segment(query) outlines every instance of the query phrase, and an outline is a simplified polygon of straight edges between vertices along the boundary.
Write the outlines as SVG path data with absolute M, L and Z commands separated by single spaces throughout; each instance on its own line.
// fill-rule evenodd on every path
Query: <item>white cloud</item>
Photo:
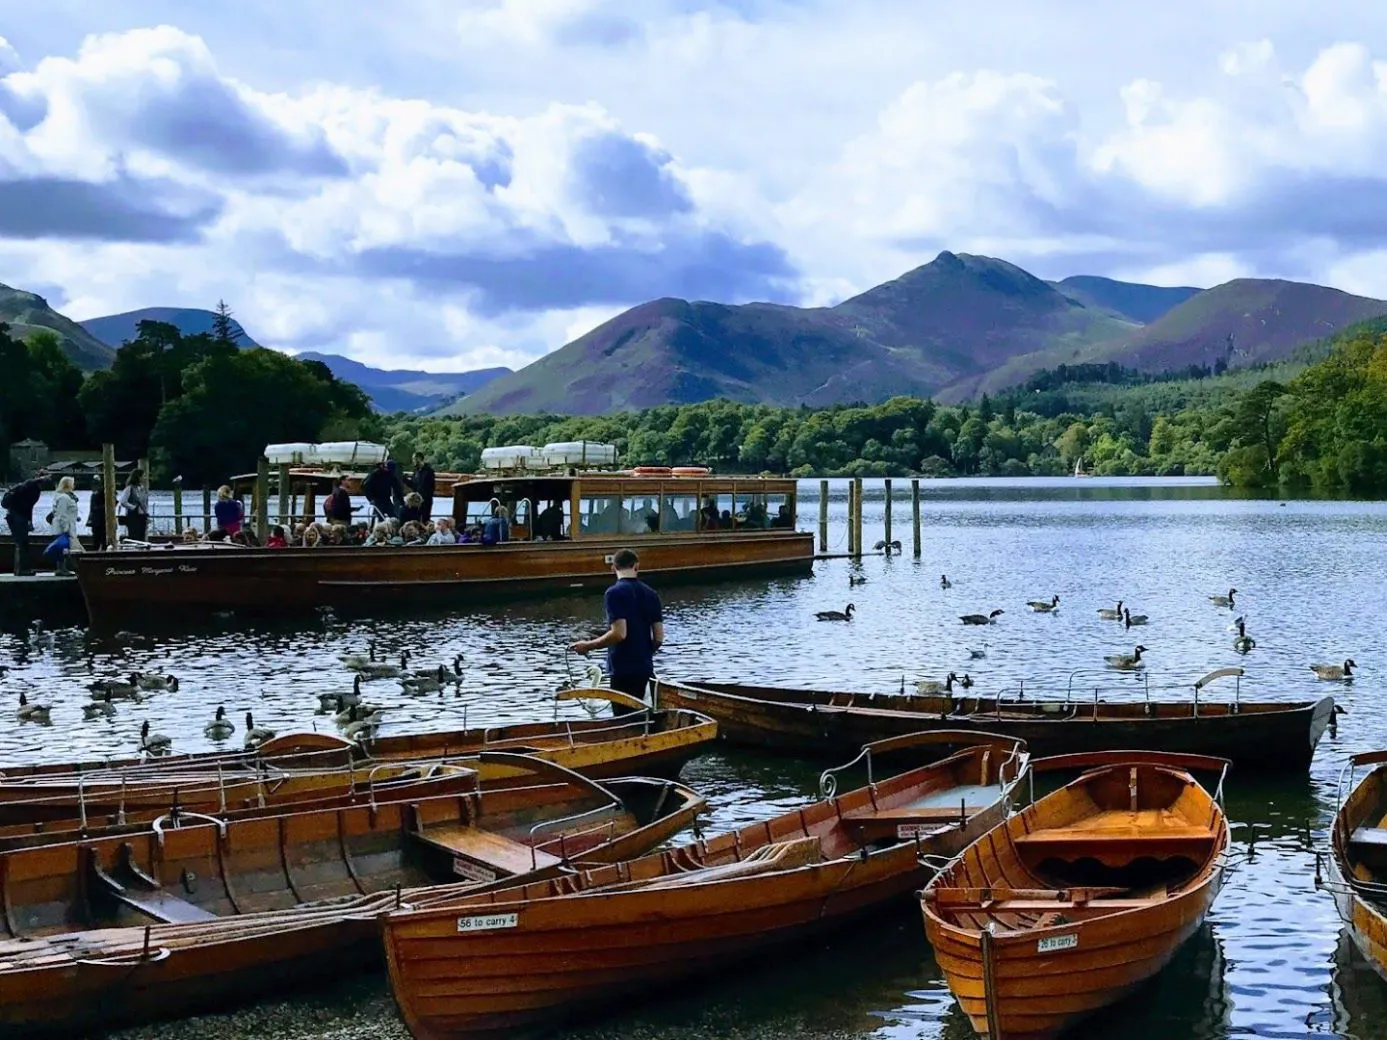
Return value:
M 794 294 L 804 302 L 830 303 L 928 259 L 941 248 L 1001 255 L 1048 277 L 1093 273 L 1205 284 L 1234 275 L 1293 275 L 1387 297 L 1387 55 L 1354 42 L 1387 38 L 1387 9 L 1339 4 L 1313 15 L 1289 0 L 1215 6 L 1175 0 L 1147 12 L 1082 0 L 999 0 L 985 11 L 896 0 L 690 4 L 687 0 L 406 0 L 388 12 L 309 0 L 291 7 L 258 0 L 227 10 L 158 0 L 113 0 L 99 18 L 79 0 L 51 0 L 44 21 L 21 20 L 0 50 L 0 209 L 23 177 L 24 214 L 0 212 L 0 261 L 6 282 L 63 286 L 78 317 L 157 304 L 205 305 L 224 295 L 260 339 L 289 348 L 335 349 L 395 367 L 515 363 L 563 343 L 647 295 L 691 295 L 725 299 Z

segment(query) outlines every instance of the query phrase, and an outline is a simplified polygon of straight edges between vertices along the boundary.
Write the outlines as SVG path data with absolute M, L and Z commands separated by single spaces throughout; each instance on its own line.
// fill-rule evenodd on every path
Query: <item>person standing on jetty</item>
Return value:
M 611 688 L 643 700 L 654 675 L 653 656 L 661 647 L 665 637 L 661 602 L 658 594 L 638 577 L 639 558 L 633 550 L 621 549 L 613 556 L 613 567 L 617 580 L 605 593 L 604 606 L 609 628 L 602 636 L 591 640 L 580 640 L 570 645 L 570 650 L 585 656 L 593 650 L 607 648 L 607 663 Z M 613 715 L 623 715 L 636 710 L 613 704 Z
M 149 516 L 149 504 L 148 491 L 144 483 L 144 472 L 137 467 L 130 474 L 120 498 L 120 505 L 124 507 L 124 521 L 129 538 L 134 541 L 143 542 L 147 539 Z
M 14 565 L 14 575 L 19 576 L 33 575 L 34 571 L 29 565 L 29 538 L 33 528 L 32 514 L 43 489 L 38 479 L 31 479 L 11 487 L 0 499 L 0 505 L 4 510 L 7 525 L 14 539 L 15 548 Z

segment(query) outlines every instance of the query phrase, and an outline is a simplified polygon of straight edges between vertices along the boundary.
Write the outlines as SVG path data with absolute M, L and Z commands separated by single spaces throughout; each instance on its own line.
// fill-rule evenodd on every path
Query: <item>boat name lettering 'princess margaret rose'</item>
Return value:
M 500 929 L 515 928 L 518 924 L 518 913 L 508 913 L 469 917 L 461 917 L 457 919 L 457 932 L 462 933 Z

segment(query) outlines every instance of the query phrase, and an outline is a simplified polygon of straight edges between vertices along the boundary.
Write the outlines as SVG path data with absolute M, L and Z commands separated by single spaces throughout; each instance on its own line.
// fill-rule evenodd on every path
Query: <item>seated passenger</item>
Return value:
M 402 524 L 399 535 L 401 543 L 407 546 L 416 546 L 425 544 L 421 526 L 418 522 L 411 521 Z
M 275 549 L 288 547 L 288 543 L 285 529 L 279 525 L 273 525 L 270 529 L 270 534 L 265 543 L 265 547 Z
M 559 502 L 551 502 L 537 517 L 535 528 L 536 537 L 547 540 L 558 540 L 562 539 L 563 512 Z
M 705 530 L 716 530 L 719 526 L 719 515 L 715 501 L 709 497 L 700 511 L 701 524 L 701 528 Z
M 388 521 L 383 520 L 376 523 L 371 535 L 367 538 L 364 544 L 369 547 L 377 547 L 391 545 L 395 535 L 391 525 Z
M 780 506 L 776 517 L 772 526 L 779 528 L 789 528 L 793 526 L 793 519 L 790 514 L 790 505 L 786 503 Z
M 733 530 L 734 524 L 730 510 L 724 510 L 721 515 L 720 519 L 718 523 L 718 528 L 722 530 Z
M 436 523 L 434 532 L 427 540 L 428 546 L 452 545 L 457 543 L 457 537 L 453 531 L 452 522 L 448 517 L 440 517 Z

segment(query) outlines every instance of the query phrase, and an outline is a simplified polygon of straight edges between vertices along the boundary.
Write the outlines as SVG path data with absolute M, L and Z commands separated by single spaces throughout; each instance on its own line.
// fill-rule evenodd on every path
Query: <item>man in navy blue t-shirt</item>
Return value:
M 613 567 L 618 580 L 605 593 L 604 604 L 609 630 L 597 639 L 576 641 L 569 649 L 585 655 L 593 650 L 607 648 L 608 670 L 612 688 L 643 700 L 654 673 L 653 656 L 664 641 L 662 607 L 658 594 L 638 578 L 638 555 L 630 549 L 621 549 L 613 556 Z M 613 704 L 614 715 L 632 710 Z

